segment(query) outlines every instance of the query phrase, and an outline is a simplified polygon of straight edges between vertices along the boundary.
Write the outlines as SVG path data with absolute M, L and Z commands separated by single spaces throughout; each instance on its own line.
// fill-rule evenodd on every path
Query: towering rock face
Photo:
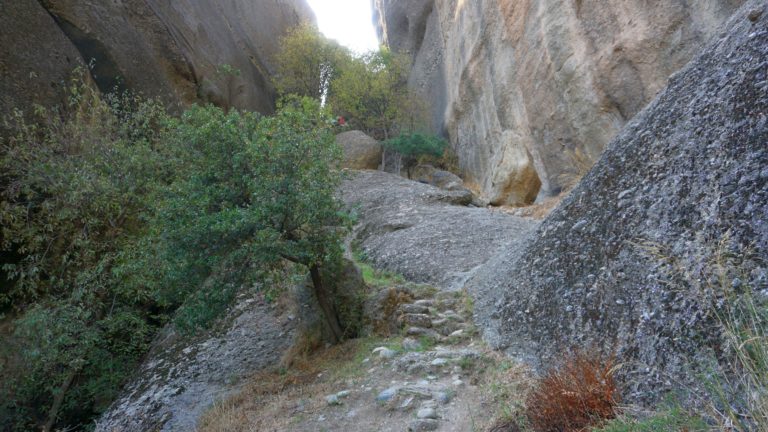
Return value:
M 689 60 L 744 0 L 702 0 L 629 2 L 622 0 L 373 0 L 377 11 L 380 37 L 395 50 L 410 53 L 414 61 L 409 83 L 430 104 L 433 129 L 447 134 L 458 155 L 466 180 L 494 204 L 520 204 L 532 202 L 540 191 L 554 195 L 596 159 L 618 131 L 666 85 L 667 78 Z
M 499 304 L 503 344 L 511 353 L 550 365 L 562 356 L 563 348 L 595 346 L 618 353 L 632 399 L 654 398 L 673 383 L 696 387 L 695 368 L 706 370 L 723 347 L 714 313 L 728 294 L 739 295 L 749 286 L 758 297 L 768 294 L 768 79 L 768 7 L 763 0 L 754 0 L 745 5 L 697 58 L 670 79 L 669 86 L 610 143 L 598 162 L 560 206 L 544 221 L 519 259 L 488 264 L 469 283 L 469 288 L 493 285 L 506 296 Z M 507 255 L 518 256 L 520 251 L 508 250 Z
M 135 90 L 180 106 L 199 100 L 265 112 L 273 110 L 274 91 L 268 79 L 274 68 L 270 60 L 278 47 L 279 36 L 302 21 L 315 19 L 305 0 L 249 1 L 245 0 L 205 1 L 180 0 L 166 1 L 126 0 L 111 2 L 96 0 L 17 0 L 4 5 L 2 17 L 5 29 L 0 37 L 2 85 L 2 112 L 6 113 L 13 107 L 26 108 L 35 103 L 47 105 L 57 102 L 58 95 L 52 89 L 78 64 L 92 63 L 91 75 L 95 84 L 104 92 L 115 88 Z

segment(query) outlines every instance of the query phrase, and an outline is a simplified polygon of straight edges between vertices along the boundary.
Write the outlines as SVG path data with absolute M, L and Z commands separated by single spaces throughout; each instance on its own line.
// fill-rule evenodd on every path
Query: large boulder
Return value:
M 504 347 L 512 354 L 545 366 L 561 358 L 564 348 L 577 347 L 617 352 L 623 366 L 622 373 L 629 401 L 655 400 L 666 390 L 679 385 L 697 389 L 696 368 L 706 369 L 717 356 L 722 345 L 712 306 L 720 304 L 724 292 L 748 287 L 767 294 L 768 230 L 768 8 L 764 1 L 749 1 L 689 65 L 670 79 L 668 87 L 645 109 L 638 114 L 610 144 L 599 161 L 577 187 L 541 225 L 520 259 L 504 259 L 519 252 L 511 249 L 480 270 L 469 283 L 470 291 L 491 286 L 505 297 L 498 304 Z M 718 277 L 720 263 L 726 263 L 722 277 Z
M 341 189 L 344 202 L 358 217 L 359 222 L 354 231 L 354 237 L 363 252 L 377 267 L 397 272 L 412 281 L 429 283 L 446 290 L 459 290 L 474 271 L 506 246 L 517 245 L 537 224 L 533 221 L 513 217 L 501 212 L 467 206 L 472 200 L 472 194 L 466 190 L 450 191 L 407 179 L 397 175 L 379 171 L 359 171 L 351 174 L 344 182 Z
M 623 0 L 488 0 L 460 1 L 408 0 L 375 0 L 380 36 L 393 50 L 409 53 L 414 61 L 408 84 L 429 103 L 434 131 L 448 135 L 455 150 L 466 182 L 475 186 L 488 201 L 497 204 L 522 204 L 532 202 L 541 188 L 543 195 L 555 194 L 580 175 L 630 119 L 663 89 L 669 76 L 687 63 L 744 0 L 705 0 L 634 2 Z
M 6 114 L 13 107 L 27 109 L 34 104 L 51 105 L 58 102 L 57 86 L 77 64 L 92 63 L 91 76 L 100 90 L 130 89 L 180 107 L 199 100 L 263 112 L 271 112 L 274 107 L 274 89 L 269 79 L 275 68 L 271 58 L 278 49 L 279 37 L 290 27 L 315 18 L 304 0 L 257 1 L 235 0 L 226 2 L 181 0 L 158 2 L 135 0 L 108 2 L 97 0 L 19 0 L 5 3 L 0 21 L 5 24 L 0 35 L 0 72 L 3 78 L 0 84 L 0 114 Z
M 382 145 L 377 141 L 363 132 L 355 130 L 341 133 L 336 136 L 336 142 L 342 148 L 343 154 L 343 158 L 342 167 L 350 169 L 378 169 L 382 160 Z

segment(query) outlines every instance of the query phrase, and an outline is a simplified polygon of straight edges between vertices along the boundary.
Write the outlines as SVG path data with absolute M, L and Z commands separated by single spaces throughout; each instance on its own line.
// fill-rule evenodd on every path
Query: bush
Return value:
M 271 275 L 284 269 L 287 261 L 309 269 L 320 301 L 329 319 L 338 320 L 328 297 L 331 293 L 322 286 L 321 268 L 333 266 L 342 257 L 341 240 L 347 219 L 335 194 L 341 173 L 331 168 L 342 155 L 326 122 L 329 114 L 310 98 L 292 98 L 283 102 L 274 118 L 233 111 L 227 113 L 213 106 L 191 108 L 173 125 L 167 141 L 181 153 L 177 175 L 158 200 L 150 220 L 151 230 L 138 246 L 133 264 L 125 274 L 139 274 L 137 282 L 152 284 L 164 304 L 182 307 L 177 321 L 183 328 L 191 329 L 208 323 L 225 309 L 239 290 L 263 284 Z M 343 333 L 335 321 L 336 334 L 340 339 Z
M 401 168 L 405 168 L 410 178 L 410 169 L 414 167 L 419 161 L 420 157 L 442 158 L 446 151 L 447 143 L 444 139 L 436 136 L 419 133 L 408 134 L 410 135 L 401 134 L 400 136 L 388 140 L 383 143 L 385 149 L 395 153 L 396 157 L 396 165 L 395 169 L 398 173 Z
M 531 429 L 540 432 L 557 432 L 580 431 L 592 426 L 599 426 L 604 420 L 614 418 L 619 397 L 613 376 L 615 368 L 612 359 L 605 359 L 599 356 L 582 352 L 576 352 L 562 363 L 558 368 L 554 369 L 541 378 L 527 398 L 525 416 Z
M 602 428 L 593 430 L 596 432 L 689 432 L 706 431 L 710 430 L 707 424 L 701 419 L 691 415 L 678 407 L 674 407 L 643 419 L 619 418 L 608 421 Z
M 354 332 L 354 325 L 345 329 L 339 321 L 340 313 L 356 321 L 356 309 L 341 310 L 320 275 L 323 268 L 333 269 L 342 256 L 341 241 L 348 223 L 335 194 L 341 173 L 331 168 L 341 156 L 326 122 L 330 115 L 315 100 L 288 98 L 273 118 L 209 107 L 193 107 L 175 120 L 156 102 L 128 95 L 101 96 L 77 77 L 69 84 L 69 114 L 38 108 L 36 124 L 27 123 L 19 112 L 11 120 L 17 133 L 3 141 L 0 156 L 0 252 L 11 259 L 1 265 L 10 282 L 0 290 L 0 308 L 11 308 L 16 316 L 13 350 L 2 348 L 0 363 L 4 368 L 0 382 L 0 430 L 51 430 L 55 427 L 87 423 L 106 408 L 146 352 L 156 331 L 173 315 L 183 329 L 193 330 L 210 323 L 225 310 L 239 290 L 270 285 L 270 277 L 281 274 L 290 262 L 309 269 L 326 318 L 338 339 Z
M 126 288 L 112 274 L 119 261 L 122 247 L 141 232 L 146 203 L 163 178 L 165 162 L 158 152 L 168 115 L 159 103 L 127 95 L 102 96 L 86 85 L 77 73 L 67 87 L 70 105 L 63 111 L 38 107 L 32 124 L 18 111 L 7 121 L 15 133 L 3 141 L 0 156 L 0 250 L 15 258 L 2 263 L 8 283 L 0 294 L 0 306 L 12 309 L 20 318 L 15 322 L 14 352 L 2 354 L 15 369 L 3 370 L 0 394 L 7 415 L 0 415 L 0 429 L 28 430 L 40 426 L 49 431 L 55 424 L 77 424 L 104 409 L 146 350 L 153 333 L 162 321 L 146 287 Z

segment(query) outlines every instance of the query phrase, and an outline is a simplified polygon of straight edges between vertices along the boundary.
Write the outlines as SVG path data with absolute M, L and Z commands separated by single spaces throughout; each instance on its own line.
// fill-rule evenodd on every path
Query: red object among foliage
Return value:
M 344 126 L 346 125 L 346 121 L 344 117 L 343 116 L 339 116 L 337 119 L 337 125 L 340 126 Z

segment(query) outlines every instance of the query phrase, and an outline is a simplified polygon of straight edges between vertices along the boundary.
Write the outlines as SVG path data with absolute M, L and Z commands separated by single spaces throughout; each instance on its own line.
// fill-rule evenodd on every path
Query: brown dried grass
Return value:
M 527 398 L 525 416 L 531 429 L 538 432 L 571 432 L 586 431 L 595 426 L 599 426 L 603 422 L 616 416 L 618 403 L 620 398 L 614 378 L 614 373 L 617 368 L 613 357 L 605 358 L 599 355 L 581 351 L 577 351 L 563 362 L 559 367 L 552 370 L 539 380 Z
M 251 377 L 240 392 L 214 404 L 199 420 L 196 432 L 272 432 L 292 430 L 295 421 L 303 415 L 317 414 L 327 405 L 321 396 L 335 390 L 335 381 L 340 379 L 337 375 L 353 375 L 358 372 L 349 368 L 360 365 L 357 355 L 370 352 L 370 346 L 377 341 L 356 339 L 334 346 L 311 349 L 302 340 L 298 344 L 301 348 L 294 350 L 287 367 L 276 370 L 259 372 Z M 307 401 L 301 412 L 296 410 L 296 403 L 301 400 Z

